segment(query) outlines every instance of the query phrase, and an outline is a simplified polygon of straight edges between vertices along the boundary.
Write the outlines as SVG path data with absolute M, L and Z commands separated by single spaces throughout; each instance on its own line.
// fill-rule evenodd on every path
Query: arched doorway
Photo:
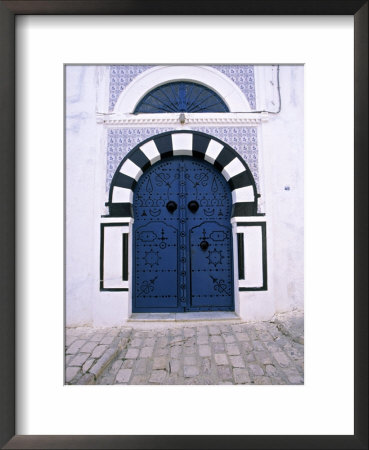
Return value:
M 232 197 L 230 187 L 223 175 L 208 162 L 188 156 L 173 156 L 159 161 L 148 169 L 140 178 L 134 190 L 133 201 L 133 255 L 132 306 L 133 312 L 158 312 L 234 310 L 232 231 L 230 221 L 232 210 Z

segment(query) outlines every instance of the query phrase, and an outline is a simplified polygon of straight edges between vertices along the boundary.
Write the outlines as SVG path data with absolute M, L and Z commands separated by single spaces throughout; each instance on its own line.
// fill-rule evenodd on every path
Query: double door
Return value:
M 134 214 L 133 237 L 133 312 L 169 312 L 192 311 L 234 310 L 232 239 L 230 220 L 232 201 L 230 189 L 224 177 L 209 163 L 186 156 L 178 156 L 165 159 L 157 163 L 142 175 L 135 190 L 133 204 Z

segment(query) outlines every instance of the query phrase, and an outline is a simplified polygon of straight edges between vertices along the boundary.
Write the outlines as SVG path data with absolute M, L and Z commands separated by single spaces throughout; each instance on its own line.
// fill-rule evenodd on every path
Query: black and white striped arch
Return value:
M 120 217 L 132 217 L 133 210 L 132 206 L 134 189 L 143 172 L 161 159 L 175 156 L 186 155 L 205 160 L 214 165 L 221 173 L 227 181 L 232 192 L 232 217 L 257 215 L 257 200 L 258 196 L 254 179 L 246 163 L 235 150 L 225 143 L 214 137 L 201 132 L 189 131 L 173 131 L 157 135 L 137 145 L 122 161 L 114 174 L 110 188 L 108 205 L 111 216 Z

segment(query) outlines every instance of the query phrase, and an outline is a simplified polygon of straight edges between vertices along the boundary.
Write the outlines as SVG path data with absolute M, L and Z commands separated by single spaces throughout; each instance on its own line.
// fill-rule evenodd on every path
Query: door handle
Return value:
M 201 240 L 200 247 L 201 249 L 205 251 L 209 246 L 209 243 L 207 241 L 203 240 L 202 242 Z
M 199 206 L 198 202 L 193 200 L 188 203 L 188 207 L 191 212 L 194 213 L 198 210 Z
M 173 201 L 169 201 L 166 205 L 166 207 L 169 213 L 174 213 L 174 212 L 177 208 L 177 204 Z

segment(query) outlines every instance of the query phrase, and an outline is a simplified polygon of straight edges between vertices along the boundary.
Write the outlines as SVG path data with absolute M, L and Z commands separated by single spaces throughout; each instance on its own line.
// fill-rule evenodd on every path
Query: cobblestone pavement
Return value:
M 112 329 L 68 328 L 66 334 L 66 364 L 65 383 L 70 384 L 159 384 L 163 385 L 208 384 L 265 384 L 269 385 L 304 384 L 303 315 L 300 311 L 276 316 L 271 322 L 246 323 L 240 322 L 197 322 L 169 324 L 138 324 Z

